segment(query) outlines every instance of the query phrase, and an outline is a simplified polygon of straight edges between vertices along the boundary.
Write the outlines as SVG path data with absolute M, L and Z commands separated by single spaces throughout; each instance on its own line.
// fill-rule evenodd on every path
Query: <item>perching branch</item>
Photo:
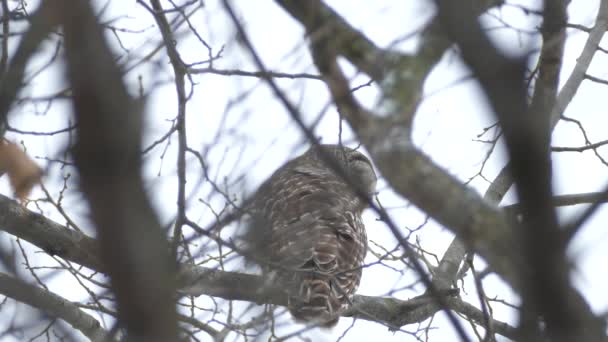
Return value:
M 107 273 L 103 267 L 97 241 L 79 232 L 68 229 L 53 221 L 26 209 L 7 197 L 0 195 L 0 228 L 6 232 L 27 241 L 51 254 L 100 272 Z M 260 304 L 270 304 L 285 305 L 285 298 L 282 294 L 282 289 L 270 286 L 265 278 L 256 275 L 223 271 L 197 266 L 183 265 L 179 272 L 179 293 L 197 296 L 204 295 L 231 300 L 249 301 Z M 354 301 L 355 307 L 345 315 L 355 315 L 362 319 L 371 320 L 397 328 L 404 325 L 424 321 L 440 309 L 432 297 L 424 296 L 408 300 L 400 300 L 391 298 L 356 295 Z M 464 311 L 462 303 L 458 304 L 460 300 L 447 298 L 448 305 L 456 311 L 466 315 L 476 311 Z M 510 338 L 515 328 L 511 327 L 503 330 L 496 328 L 496 332 Z M 509 326 L 496 320 L 495 327 Z M 373 315 L 357 314 L 358 311 Z

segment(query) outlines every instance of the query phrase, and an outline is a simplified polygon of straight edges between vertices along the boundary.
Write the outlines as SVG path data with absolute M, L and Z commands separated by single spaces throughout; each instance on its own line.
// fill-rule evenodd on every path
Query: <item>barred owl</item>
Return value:
M 253 221 L 249 229 L 249 241 L 255 251 L 258 260 L 266 260 L 262 264 L 286 290 L 288 298 L 288 309 L 297 321 L 314 322 L 326 327 L 332 327 L 337 323 L 341 313 L 348 308 L 361 279 L 362 266 L 367 249 L 367 237 L 361 214 L 368 204 L 358 196 L 349 183 L 371 196 L 375 191 L 376 176 L 371 163 L 363 154 L 352 149 L 335 145 L 320 145 L 310 149 L 302 155 L 290 161 L 276 171 L 259 190 L 252 210 Z M 348 182 L 335 171 L 336 165 L 343 170 L 342 175 L 346 175 Z M 326 163 L 328 157 L 335 161 L 330 164 Z

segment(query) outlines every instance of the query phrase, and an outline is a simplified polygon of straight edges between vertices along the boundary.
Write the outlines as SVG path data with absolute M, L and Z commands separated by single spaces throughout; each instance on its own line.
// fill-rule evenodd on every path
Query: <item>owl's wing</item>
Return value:
M 365 250 L 360 232 L 350 214 L 331 207 L 326 207 L 303 215 L 298 219 L 283 227 L 275 227 L 276 254 L 277 260 L 282 260 L 281 265 L 287 267 L 289 272 L 282 273 L 290 298 L 290 311 L 295 318 L 304 320 L 319 319 L 327 326 L 333 326 L 338 319 L 335 315 L 348 307 L 351 299 L 359 284 L 361 277 L 361 264 Z
M 314 225 L 316 220 L 311 213 L 306 213 L 301 216 L 274 226 L 272 228 L 272 236 L 271 243 L 269 247 L 273 256 L 272 259 L 289 270 L 293 270 L 298 269 L 310 259 L 311 259 L 314 252 L 314 247 L 319 238 L 319 231 L 308 231 L 308 228 Z
M 285 266 L 293 270 L 302 271 L 306 270 L 328 274 L 332 274 L 345 267 L 355 267 L 350 265 L 354 263 L 346 260 L 353 259 L 358 252 L 360 239 L 353 215 L 347 212 L 343 212 L 336 208 L 327 206 L 304 213 L 300 216 L 282 225 L 273 227 L 273 235 L 271 247 L 275 259 Z M 311 195 L 312 203 L 320 203 L 314 200 L 315 195 Z

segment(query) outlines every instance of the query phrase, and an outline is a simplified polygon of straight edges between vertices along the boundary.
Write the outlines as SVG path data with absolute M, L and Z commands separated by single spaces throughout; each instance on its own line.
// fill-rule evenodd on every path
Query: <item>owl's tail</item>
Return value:
M 343 295 L 336 287 L 328 276 L 314 274 L 310 274 L 302 278 L 299 287 L 298 296 L 290 296 L 288 308 L 293 317 L 298 321 L 308 323 L 316 323 L 325 328 L 330 328 L 336 325 L 344 308 L 346 300 Z

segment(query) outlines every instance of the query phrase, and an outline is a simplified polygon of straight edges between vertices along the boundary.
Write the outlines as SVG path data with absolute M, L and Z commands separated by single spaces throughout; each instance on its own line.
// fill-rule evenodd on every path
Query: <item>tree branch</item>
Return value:
M 18 301 L 39 309 L 43 311 L 52 317 L 60 318 L 66 322 L 86 336 L 92 341 L 98 342 L 115 341 L 100 325 L 99 321 L 80 309 L 76 305 L 53 293 L 18 279 L 16 279 L 4 273 L 0 273 L 0 293 Z
M 597 51 L 601 40 L 608 28 L 608 1 L 601 0 L 600 6 L 593 29 L 589 33 L 588 38 L 579 57 L 575 60 L 577 61 L 573 71 L 560 91 L 556 102 L 551 114 L 551 126 L 554 127 L 578 90 Z
M 0 136 L 4 136 L 5 131 L 7 127 L 5 123 L 11 106 L 21 88 L 27 64 L 29 60 L 33 55 L 54 26 L 52 12 L 53 14 L 53 4 L 45 0 L 41 5 L 39 9 L 31 16 L 31 24 L 29 29 L 22 38 L 11 60 L 7 69 L 3 74 L 0 80 Z
M 528 109 L 524 84 L 525 60 L 508 58 L 497 51 L 482 31 L 475 17 L 467 10 L 450 1 L 440 0 L 438 4 L 440 16 L 448 32 L 461 49 L 462 56 L 480 82 L 502 126 L 511 161 L 511 167 L 523 208 L 525 231 L 518 226 L 518 245 L 523 246 L 524 259 L 533 267 L 519 270 L 521 285 L 520 291 L 523 301 L 522 329 L 528 339 L 534 339 L 538 315 L 542 315 L 547 326 L 547 334 L 557 340 L 569 341 L 579 338 L 587 340 L 602 340 L 605 334 L 603 325 L 593 314 L 588 305 L 570 285 L 564 247 L 558 230 L 557 219 L 551 203 L 551 179 L 550 158 L 548 150 L 550 133 L 549 114 L 551 107 L 549 97 L 543 96 L 541 101 L 535 102 Z M 542 31 L 552 34 L 564 34 L 566 19 L 566 6 L 564 1 L 546 2 L 545 14 Z M 557 83 L 553 75 L 544 76 Z M 561 47 L 551 47 L 561 54 Z
M 175 77 L 174 83 L 178 101 L 178 108 L 176 124 L 176 130 L 178 134 L 177 179 L 178 177 L 177 206 L 177 215 L 174 226 L 171 247 L 171 258 L 177 261 L 178 253 L 178 248 L 182 238 L 182 229 L 186 219 L 186 158 L 185 156 L 187 147 L 186 124 L 186 106 L 187 98 L 185 88 L 185 77 L 187 69 L 176 47 L 177 42 L 172 31 L 163 9 L 159 0 L 150 0 L 153 8 L 149 8 L 143 1 L 137 1 L 143 6 L 152 14 L 159 28 Z
M 608 201 L 605 197 L 605 193 L 601 192 L 588 192 L 590 193 L 571 194 L 565 195 L 553 196 L 551 201 L 552 205 L 558 207 L 563 206 L 567 206 L 583 204 L 592 204 L 597 202 L 604 203 Z M 511 215 L 516 213 L 521 210 L 521 205 L 518 203 L 514 204 L 500 207 Z
M 56 13 L 61 19 L 64 28 L 67 68 L 67 77 L 73 89 L 73 105 L 78 127 L 74 156 L 80 175 L 80 185 L 90 204 L 91 215 L 99 236 L 99 248 L 104 266 L 111 278 L 111 286 L 117 300 L 119 323 L 127 329 L 130 340 L 153 341 L 166 341 L 175 340 L 177 336 L 177 324 L 174 298 L 173 265 L 169 258 L 168 247 L 159 222 L 148 200 L 141 176 L 141 157 L 142 111 L 130 97 L 122 80 L 122 74 L 115 62 L 91 7 L 87 0 L 72 1 L 64 0 Z
M 218 69 L 209 67 L 207 68 L 188 68 L 188 73 L 193 74 L 212 74 L 226 76 L 238 76 L 260 78 L 265 78 L 269 77 L 276 78 L 299 79 L 321 80 L 322 76 L 306 73 L 288 73 L 272 71 L 268 71 L 264 73 L 260 71 L 254 71 L 252 72 L 235 69 Z
M 551 147 L 551 151 L 554 152 L 582 152 L 591 149 L 595 149 L 597 148 L 608 144 L 608 140 L 604 140 L 595 143 L 583 146 L 575 147 Z
M 0 228 L 6 232 L 27 241 L 49 253 L 100 272 L 106 273 L 102 265 L 97 241 L 79 232 L 67 228 L 39 214 L 29 211 L 7 197 L 0 195 Z M 286 300 L 282 288 L 268 284 L 268 280 L 256 275 L 222 271 L 198 266 L 182 265 L 178 276 L 179 293 L 196 296 L 204 295 L 231 300 L 249 301 L 259 304 L 267 304 L 286 305 Z M 354 299 L 355 306 L 346 315 L 381 323 L 391 327 L 398 328 L 404 325 L 424 321 L 438 311 L 439 307 L 429 295 L 406 300 L 391 298 L 356 295 Z M 502 330 L 497 327 L 496 332 L 507 337 L 513 337 L 509 329 Z M 466 315 L 449 299 L 451 308 Z M 497 320 L 494 326 L 498 327 L 505 324 Z
M 331 55 L 339 55 L 344 57 L 361 71 L 371 77 L 382 89 L 383 96 L 376 108 L 378 112 L 384 116 L 401 116 L 408 133 L 414 116 L 421 99 L 423 86 L 426 78 L 451 44 L 441 29 L 437 18 L 433 19 L 421 32 L 421 44 L 418 52 L 413 55 L 409 55 L 393 50 L 378 47 L 362 33 L 356 29 L 330 7 L 320 0 L 301 1 L 293 0 L 275 0 L 279 5 L 303 25 L 313 45 L 331 43 L 325 47 L 331 50 Z M 472 4 L 466 3 L 479 14 L 494 6 L 501 4 L 502 0 L 475 0 Z M 355 124 L 351 119 L 350 124 Z
M 602 1 L 596 19 L 595 27 L 589 32 L 589 36 L 581 53 L 577 60 L 576 66 L 559 92 L 553 106 L 550 119 L 551 131 L 555 128 L 562 114 L 576 93 L 583 80 L 595 53 L 599 47 L 599 42 L 608 28 L 608 5 L 606 1 Z M 455 238 L 450 245 L 439 265 L 435 280 L 449 285 L 455 278 L 458 272 L 458 268 L 467 251 L 462 241 Z M 492 203 L 500 203 L 503 197 L 511 187 L 514 181 L 510 173 L 510 163 L 503 167 L 486 191 L 484 198 Z M 545 87 L 542 81 L 537 84 L 533 98 L 540 98 L 541 94 L 550 96 L 551 92 L 538 91 Z M 545 68 L 545 64 L 540 60 L 539 70 Z M 548 37 L 550 41 L 555 42 L 555 38 Z M 549 84 L 554 84 L 554 80 L 549 80 Z M 572 149 L 578 151 L 586 147 Z M 556 153 L 563 150 L 557 147 Z M 570 148 L 563 148 L 564 151 L 570 151 Z M 599 147 L 590 145 L 589 149 Z M 543 44 L 543 51 L 547 45 Z M 553 58 L 560 57 L 554 54 Z M 541 51 L 541 55 L 546 53 Z M 562 35 L 562 39 L 566 38 Z

